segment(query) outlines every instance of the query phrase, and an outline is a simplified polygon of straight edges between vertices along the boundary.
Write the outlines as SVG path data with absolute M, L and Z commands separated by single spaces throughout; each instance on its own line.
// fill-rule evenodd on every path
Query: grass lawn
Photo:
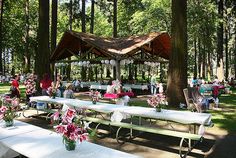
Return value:
M 7 83 L 2 84 L 4 83 L 0 83 L 0 94 L 9 93 L 10 93 L 9 89 L 10 91 L 10 85 L 11 84 Z M 25 97 L 25 86 L 21 84 L 20 86 L 21 98 L 24 99 Z
M 234 88 L 232 94 L 222 94 L 219 99 L 220 101 L 220 108 L 222 108 L 222 110 L 209 110 L 209 114 L 210 112 L 212 115 L 212 120 L 215 126 L 221 129 L 223 129 L 227 131 L 228 133 L 232 133 L 236 134 L 236 93 L 236 89 Z M 144 106 L 148 107 L 147 102 L 148 101 L 140 99 L 135 99 L 135 101 L 130 102 L 129 105 L 136 106 Z M 0 94 L 6 93 L 9 91 L 10 87 L 10 85 L 8 84 L 4 84 L 0 83 Z M 25 87 L 22 85 L 20 85 L 21 94 L 21 98 L 24 99 L 25 97 Z

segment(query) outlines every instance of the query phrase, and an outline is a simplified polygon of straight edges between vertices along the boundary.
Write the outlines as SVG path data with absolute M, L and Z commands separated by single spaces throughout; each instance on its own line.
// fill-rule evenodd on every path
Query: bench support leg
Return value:
M 196 141 L 195 142 L 192 146 L 191 143 L 191 139 L 182 138 L 180 142 L 179 149 L 179 154 L 181 158 L 186 158 L 187 156 L 192 150 L 199 142 L 202 142 L 203 138 L 200 138 L 200 140 Z

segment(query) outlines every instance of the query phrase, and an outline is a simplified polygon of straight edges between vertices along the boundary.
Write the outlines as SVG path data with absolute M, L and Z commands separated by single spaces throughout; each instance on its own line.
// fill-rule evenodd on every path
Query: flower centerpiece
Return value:
M 100 92 L 91 90 L 90 93 L 90 94 L 92 101 L 93 104 L 97 104 L 95 103 L 99 101 L 99 98 L 101 98 L 101 93 Z
M 57 90 L 54 86 L 50 86 L 52 87 L 49 87 L 47 92 L 49 96 L 50 97 L 54 99 L 55 99 L 55 98 L 57 95 Z
M 161 94 L 156 94 L 158 95 L 155 95 L 148 99 L 147 102 L 149 105 L 155 108 L 157 112 L 161 112 L 162 105 L 165 104 L 165 95 Z
M 69 108 L 64 114 L 60 115 L 60 112 L 58 112 L 54 113 L 51 117 L 55 122 L 62 122 L 55 126 L 54 127 L 56 132 L 62 135 L 63 139 L 63 143 L 64 143 L 66 148 L 68 151 L 73 150 L 75 150 L 76 144 L 77 141 L 81 143 L 82 141 L 87 140 L 88 136 L 88 134 L 86 130 L 85 124 L 76 114 L 76 113 L 75 109 Z
M 14 120 L 14 118 L 18 117 L 17 111 L 20 109 L 19 104 L 19 99 L 17 98 L 12 98 L 14 99 L 9 98 L 5 98 L 3 99 L 3 103 L 4 104 L 0 105 L 0 120 L 4 120 L 5 122 L 6 127 L 8 127 L 13 126 Z
M 122 87 L 121 83 L 118 79 L 113 81 L 112 82 L 112 88 L 114 89 L 114 93 L 120 93 L 121 91 L 121 87 Z

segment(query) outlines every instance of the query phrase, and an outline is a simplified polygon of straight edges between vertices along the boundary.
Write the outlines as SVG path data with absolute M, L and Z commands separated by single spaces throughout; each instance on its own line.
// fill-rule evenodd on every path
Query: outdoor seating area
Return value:
M 0 158 L 180 158 L 236 158 L 236 62 L 236 10 L 235 1 L 219 0 L 215 1 L 158 0 L 23 0 L 0 0 Z

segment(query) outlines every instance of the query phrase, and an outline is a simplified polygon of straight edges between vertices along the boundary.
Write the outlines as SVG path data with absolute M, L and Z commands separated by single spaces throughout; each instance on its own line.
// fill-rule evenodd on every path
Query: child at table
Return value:
M 64 91 L 63 96 L 65 98 L 69 98 L 74 99 L 75 98 L 74 93 L 72 89 L 72 87 L 73 89 L 72 84 L 68 83 L 66 86 L 66 90 Z
M 65 98 L 74 99 L 75 98 L 74 93 L 72 89 L 73 87 L 71 83 L 68 83 L 66 86 L 66 90 L 64 91 L 63 96 Z M 64 103 L 62 110 L 62 111 L 66 111 L 69 107 L 65 104 Z

